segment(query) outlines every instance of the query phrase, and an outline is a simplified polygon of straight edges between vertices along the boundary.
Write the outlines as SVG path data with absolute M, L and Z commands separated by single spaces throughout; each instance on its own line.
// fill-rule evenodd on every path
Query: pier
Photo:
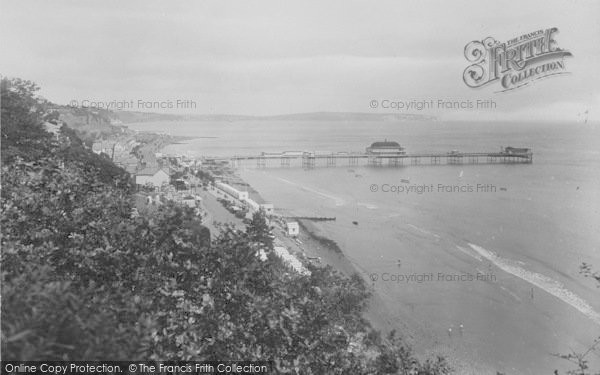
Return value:
M 259 168 L 279 168 L 300 167 L 304 169 L 311 169 L 319 167 L 360 167 L 364 166 L 375 167 L 394 167 L 428 165 L 453 165 L 476 164 L 531 164 L 533 160 L 533 153 L 528 149 L 518 149 L 507 147 L 498 152 L 462 152 L 454 151 L 443 153 L 421 153 L 409 154 L 405 153 L 385 154 L 378 154 L 371 152 L 303 152 L 290 155 L 285 152 L 277 153 L 264 153 L 260 155 L 236 156 L 220 159 L 224 161 L 228 161 L 232 167 L 248 167 L 255 166 Z

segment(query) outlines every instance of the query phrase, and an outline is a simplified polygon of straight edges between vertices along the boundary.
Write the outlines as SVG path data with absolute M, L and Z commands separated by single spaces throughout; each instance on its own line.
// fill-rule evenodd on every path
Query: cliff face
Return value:
M 52 105 L 51 111 L 60 124 L 65 124 L 74 131 L 88 149 L 97 154 L 104 155 L 116 164 L 131 173 L 135 173 L 139 169 L 156 164 L 154 156 L 157 151 L 165 145 L 172 141 L 171 137 L 163 135 L 132 131 L 124 125 L 120 117 L 122 113 L 101 109 Z M 153 116 L 161 116 L 154 114 L 147 114 Z
M 60 106 L 55 109 L 59 114 L 59 119 L 78 132 L 87 141 L 103 137 L 108 137 L 124 133 L 128 130 L 122 126 L 116 115 L 112 112 L 105 110 L 100 110 L 84 108 L 76 108 L 65 106 Z

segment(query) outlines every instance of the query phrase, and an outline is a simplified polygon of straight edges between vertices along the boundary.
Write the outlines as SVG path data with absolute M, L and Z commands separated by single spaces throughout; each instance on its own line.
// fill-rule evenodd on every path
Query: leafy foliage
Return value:
M 11 79 L 4 78 L 0 81 L 1 101 L 2 108 L 1 119 L 2 125 L 0 129 L 2 142 L 1 155 L 3 164 L 10 162 L 17 156 L 27 160 L 35 159 L 47 153 L 50 145 L 50 135 L 42 129 L 42 123 L 45 103 L 43 99 L 37 98 L 35 93 L 40 89 L 34 82 L 18 79 Z
M 2 166 L 1 217 L 2 350 L 4 359 L 25 360 L 55 359 L 70 360 L 92 359 L 219 360 L 273 360 L 279 374 L 406 374 L 418 371 L 423 374 L 447 374 L 450 370 L 443 359 L 421 363 L 415 359 L 409 347 L 393 335 L 383 341 L 361 316 L 370 294 L 360 276 L 344 277 L 331 269 L 309 266 L 311 275 L 299 275 L 289 271 L 273 253 L 269 229 L 262 214 L 256 215 L 244 233 L 227 226 L 212 240 L 191 209 L 171 203 L 161 206 L 150 215 L 132 215 L 134 199 L 120 172 L 106 160 L 97 160 L 66 127 L 58 140 L 49 137 L 39 125 L 43 113 L 24 109 L 34 105 L 35 85 L 19 80 L 15 91 L 3 90 L 2 119 L 8 118 L 9 128 L 1 134 L 10 147 Z M 265 261 L 256 255 L 261 250 L 268 254 Z M 4 95 L 10 98 L 5 108 Z
M 592 373 L 589 364 L 588 355 L 597 351 L 598 347 L 600 344 L 600 337 L 595 339 L 593 343 L 586 351 L 582 353 L 578 353 L 573 351 L 569 354 L 565 354 L 555 355 L 560 358 L 564 359 L 574 364 L 577 368 L 567 371 L 566 375 L 600 375 L 600 372 L 597 371 Z
M 247 233 L 250 241 L 262 243 L 269 249 L 273 249 L 273 241 L 271 231 L 266 221 L 265 215 L 263 211 L 259 210 L 253 214 L 252 219 L 248 227 Z

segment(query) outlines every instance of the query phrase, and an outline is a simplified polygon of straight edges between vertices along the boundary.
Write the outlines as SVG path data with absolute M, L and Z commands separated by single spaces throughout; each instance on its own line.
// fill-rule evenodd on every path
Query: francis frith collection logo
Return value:
M 541 78 L 568 73 L 565 67 L 564 57 L 573 56 L 569 51 L 559 48 L 555 38 L 558 28 L 543 29 L 519 36 L 502 43 L 491 37 L 486 38 L 481 41 L 472 41 L 465 46 L 464 55 L 471 64 L 464 70 L 463 79 L 466 85 L 473 88 L 478 88 L 496 82 L 502 87 L 499 91 L 506 91 L 521 87 Z

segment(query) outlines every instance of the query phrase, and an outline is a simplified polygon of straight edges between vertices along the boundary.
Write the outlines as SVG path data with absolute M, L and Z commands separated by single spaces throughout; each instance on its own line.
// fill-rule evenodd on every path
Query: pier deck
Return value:
M 318 153 L 306 152 L 300 155 L 291 155 L 271 153 L 261 155 L 237 156 L 213 159 L 214 160 L 228 161 L 232 167 L 249 166 L 254 162 L 256 167 L 260 168 L 275 167 L 301 167 L 307 169 L 319 167 L 347 167 L 362 166 L 385 167 L 398 167 L 408 165 L 440 165 L 475 164 L 531 164 L 533 160 L 533 152 L 514 153 L 506 152 L 472 152 L 424 153 L 389 155 L 377 155 L 368 153 L 352 152 Z

